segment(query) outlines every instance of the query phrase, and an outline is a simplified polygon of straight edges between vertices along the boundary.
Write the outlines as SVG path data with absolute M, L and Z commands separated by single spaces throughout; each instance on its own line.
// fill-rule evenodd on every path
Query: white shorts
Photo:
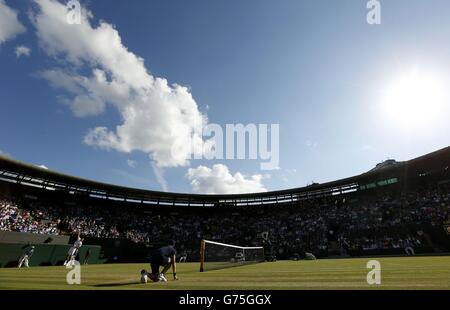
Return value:
M 68 252 L 68 255 L 73 256 L 77 254 L 78 249 L 74 247 L 71 247 Z

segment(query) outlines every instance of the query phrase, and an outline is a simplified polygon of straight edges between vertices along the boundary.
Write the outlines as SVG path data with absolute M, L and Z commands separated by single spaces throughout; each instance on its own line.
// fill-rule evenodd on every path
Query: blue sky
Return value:
M 120 48 L 107 46 L 112 42 L 89 42 L 90 38 L 74 37 L 73 41 L 58 42 L 53 38 L 73 35 L 72 30 L 65 34 L 46 19 L 52 17 L 50 1 L 0 0 L 0 4 L 18 13 L 17 20 L 23 27 L 2 42 L 0 30 L 0 152 L 22 161 L 44 165 L 51 169 L 86 178 L 133 187 L 181 192 L 193 192 L 192 180 L 200 182 L 200 191 L 217 192 L 234 192 L 239 188 L 274 190 L 302 186 L 312 182 L 325 182 L 365 172 L 387 158 L 406 160 L 448 146 L 450 141 L 449 110 L 446 89 L 437 100 L 440 88 L 427 87 L 413 112 L 399 113 L 404 106 L 398 107 L 394 116 L 388 115 L 386 105 L 394 99 L 411 98 L 398 90 L 414 71 L 420 84 L 446 84 L 450 79 L 450 2 L 443 0 L 424 1 L 412 0 L 381 1 L 382 19 L 380 26 L 366 23 L 366 0 L 330 1 L 271 1 L 267 0 L 225 1 L 144 0 L 124 1 L 93 0 L 80 2 L 92 15 L 88 22 L 89 30 L 98 33 L 99 21 L 112 25 L 106 32 L 116 30 L 121 40 Z M 280 162 L 278 170 L 261 171 L 259 160 L 194 160 L 182 165 L 165 165 L 156 168 L 152 151 L 168 141 L 152 142 L 152 135 L 126 150 L 125 142 L 107 149 L 86 142 L 85 138 L 93 128 L 106 127 L 110 133 L 124 122 L 123 106 L 108 102 L 108 90 L 101 90 L 101 101 L 91 100 L 99 109 L 89 115 L 76 115 L 74 96 L 83 96 L 100 90 L 77 89 L 75 94 L 42 73 L 57 69 L 74 77 L 92 78 L 94 69 L 102 69 L 108 81 L 122 81 L 129 70 L 115 72 L 107 61 L 96 59 L 95 55 L 122 57 L 127 52 L 135 56 L 129 69 L 144 67 L 148 76 L 166 78 L 169 86 L 175 83 L 186 87 L 193 101 L 189 101 L 194 116 L 204 115 L 212 123 L 223 125 L 230 123 L 280 124 Z M 186 175 L 188 168 L 211 167 L 216 164 L 224 164 L 231 175 L 202 178 L 201 170 L 193 170 L 191 180 Z M 29 55 L 16 56 L 17 46 L 30 48 Z M 230 186 L 209 188 L 207 183 L 232 182 Z M 174 99 L 168 99 L 169 104 L 175 104 L 187 95 L 181 91 Z M 424 109 L 435 112 L 422 122 Z M 139 75 L 126 83 L 134 85 L 142 80 Z M 91 101 L 87 100 L 81 107 L 89 110 Z M 162 119 L 166 116 L 164 111 L 157 110 Z M 156 110 L 142 108 L 143 113 Z

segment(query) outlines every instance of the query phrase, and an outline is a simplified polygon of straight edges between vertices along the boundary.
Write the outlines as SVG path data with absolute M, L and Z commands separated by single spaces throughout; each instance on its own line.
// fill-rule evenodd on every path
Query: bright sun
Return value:
M 448 98 L 444 80 L 432 75 L 415 72 L 410 74 L 400 77 L 392 82 L 388 88 L 383 101 L 383 109 L 389 118 L 392 118 L 396 125 L 403 127 L 407 129 L 411 129 L 430 125 L 441 116 L 446 117 L 442 113 L 445 107 L 447 98 Z

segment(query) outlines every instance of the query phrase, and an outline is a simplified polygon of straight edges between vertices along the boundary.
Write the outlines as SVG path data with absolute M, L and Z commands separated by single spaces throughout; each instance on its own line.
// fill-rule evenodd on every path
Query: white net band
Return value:
M 228 247 L 239 249 L 246 250 L 252 250 L 263 249 L 263 247 L 244 247 L 233 245 L 217 242 L 208 240 L 204 240 L 205 244 L 206 243 L 217 245 Z

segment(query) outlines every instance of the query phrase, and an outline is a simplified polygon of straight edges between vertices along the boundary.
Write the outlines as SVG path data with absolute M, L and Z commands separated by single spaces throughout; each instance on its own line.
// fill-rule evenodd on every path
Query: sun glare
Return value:
M 446 117 L 444 111 L 448 102 L 448 94 L 444 80 L 433 75 L 415 72 L 398 78 L 391 83 L 388 88 L 383 101 L 383 108 L 388 117 L 397 125 L 408 129 L 412 129 L 430 125 L 442 117 Z

